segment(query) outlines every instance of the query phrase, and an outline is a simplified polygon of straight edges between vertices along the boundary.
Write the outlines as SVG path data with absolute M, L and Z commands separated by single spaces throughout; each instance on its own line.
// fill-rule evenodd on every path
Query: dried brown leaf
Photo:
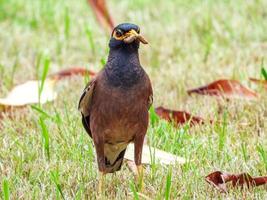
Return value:
M 114 23 L 113 19 L 109 13 L 108 9 L 106 5 L 106 1 L 104 0 L 88 0 L 89 5 L 91 6 L 94 13 L 98 22 L 102 27 L 110 32 L 112 31 L 114 27 Z
M 181 125 L 188 122 L 190 123 L 190 126 L 197 124 L 201 123 L 200 124 L 204 123 L 204 119 L 200 117 L 196 116 L 193 116 L 187 112 L 183 111 L 178 111 L 167 109 L 163 107 L 157 107 L 155 110 L 156 114 L 161 118 L 166 120 L 170 122 L 174 122 L 177 125 Z
M 92 71 L 85 68 L 79 67 L 73 67 L 71 68 L 65 69 L 57 72 L 51 75 L 50 74 L 50 78 L 58 80 L 65 78 L 71 77 L 76 75 L 87 76 L 94 76 L 96 73 Z
M 258 98 L 258 94 L 255 92 L 243 86 L 239 81 L 235 80 L 230 80 L 222 79 L 213 82 L 207 85 L 197 88 L 189 90 L 186 92 L 190 95 L 194 93 L 203 95 L 218 96 L 223 97 L 229 99 L 236 99 L 234 98 L 241 99 L 253 100 L 257 98 Z
M 238 187 L 238 186 L 242 188 L 245 186 L 248 188 L 249 188 L 265 184 L 267 184 L 267 176 L 257 177 L 253 177 L 248 174 L 249 173 L 233 174 L 226 173 L 219 171 L 215 171 L 205 177 L 205 179 L 208 183 L 212 185 L 217 189 L 222 192 L 227 192 L 226 182 L 230 182 L 232 183 L 232 187 Z

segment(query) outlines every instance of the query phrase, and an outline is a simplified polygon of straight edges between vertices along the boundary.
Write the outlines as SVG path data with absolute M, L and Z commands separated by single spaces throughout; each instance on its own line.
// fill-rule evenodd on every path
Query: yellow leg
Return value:
M 136 178 L 136 184 L 138 188 L 138 190 L 142 192 L 143 190 L 143 169 L 142 165 L 138 165 L 137 168 L 137 173 L 138 171 Z
M 102 197 L 102 195 L 104 191 L 103 191 L 105 183 L 105 173 L 100 171 L 99 173 L 99 177 L 98 190 L 98 195 L 101 195 Z

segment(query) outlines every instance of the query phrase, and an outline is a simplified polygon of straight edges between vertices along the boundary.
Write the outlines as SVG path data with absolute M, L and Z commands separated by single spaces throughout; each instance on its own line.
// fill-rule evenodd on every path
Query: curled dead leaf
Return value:
M 266 90 L 267 88 L 267 80 L 261 80 L 253 78 L 249 78 L 249 80 L 257 84 L 262 85 Z
M 95 76 L 96 73 L 92 71 L 85 68 L 79 67 L 72 67 L 74 68 L 70 68 L 59 71 L 51 75 L 50 74 L 50 78 L 57 80 L 58 80 L 69 77 L 77 75 L 86 76 Z
M 181 125 L 185 123 L 189 122 L 190 126 L 192 126 L 196 124 L 202 124 L 204 123 L 204 119 L 200 117 L 194 116 L 193 116 L 187 112 L 183 111 L 178 111 L 167 109 L 163 107 L 157 107 L 155 110 L 156 114 L 161 118 L 166 120 L 170 122 L 174 122 L 177 125 Z
M 114 27 L 114 23 L 113 19 L 109 13 L 108 9 L 106 5 L 106 1 L 104 0 L 88 0 L 88 2 L 92 9 L 95 15 L 98 22 L 102 27 L 110 32 L 112 31 Z
M 219 171 L 215 171 L 206 176 L 205 179 L 208 183 L 212 185 L 217 189 L 222 192 L 227 192 L 226 182 L 230 182 L 232 183 L 232 187 L 238 187 L 238 186 L 242 188 L 245 186 L 248 188 L 249 188 L 265 184 L 267 184 L 267 176 L 257 177 L 253 177 L 248 174 L 249 173 L 233 174 L 226 173 Z
M 254 100 L 258 98 L 258 94 L 255 92 L 243 86 L 239 81 L 235 80 L 232 80 L 222 79 L 213 82 L 207 85 L 197 88 L 189 90 L 186 92 L 190 95 L 194 93 L 203 95 L 218 96 L 223 97 L 227 99 L 241 99 Z

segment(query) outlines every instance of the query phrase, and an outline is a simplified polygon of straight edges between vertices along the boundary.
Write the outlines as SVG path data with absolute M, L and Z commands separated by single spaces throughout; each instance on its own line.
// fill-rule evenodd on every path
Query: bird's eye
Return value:
M 138 28 L 137 33 L 140 34 L 140 29 L 139 30 Z
M 118 29 L 117 31 L 116 29 L 116 34 L 115 32 L 116 37 L 121 37 L 123 35 L 122 31 Z

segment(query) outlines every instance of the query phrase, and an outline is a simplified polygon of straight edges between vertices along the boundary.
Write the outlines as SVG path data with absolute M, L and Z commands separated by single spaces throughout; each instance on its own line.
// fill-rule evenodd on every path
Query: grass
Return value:
M 4 196 L 3 194 L 3 199 L 6 200 L 7 200 L 11 197 L 8 196 L 10 196 L 9 192 L 9 188 L 7 180 L 3 180 L 3 189 L 2 189 Z
M 40 100 L 42 93 L 45 82 L 49 69 L 50 64 L 50 60 L 49 58 L 45 58 L 44 60 L 43 69 L 41 76 L 42 77 L 37 79 L 41 81 L 40 82 L 38 90 L 38 95 L 39 103 L 40 105 Z M 37 63 L 37 69 L 39 72 L 39 67 L 38 65 L 40 61 L 39 62 L 39 57 Z
M 208 119 L 213 119 L 217 122 L 213 125 L 207 124 L 191 128 L 187 126 L 176 128 L 164 121 L 159 120 L 151 110 L 151 122 L 147 135 L 151 145 L 189 159 L 190 163 L 168 167 L 155 164 L 145 169 L 145 187 L 142 195 L 135 191 L 133 183 L 134 177 L 125 165 L 119 173 L 107 176 L 106 194 L 108 199 L 225 199 L 267 199 L 266 187 L 259 187 L 252 190 L 230 190 L 228 194 L 220 194 L 203 180 L 206 175 L 215 170 L 238 173 L 247 172 L 254 176 L 267 175 L 267 116 L 266 111 L 267 105 L 266 90 L 249 83 L 248 77 L 262 78 L 261 70 L 267 54 L 267 25 L 266 0 L 248 1 L 239 0 L 231 1 L 226 0 L 160 1 L 149 0 L 125 1 L 112 0 L 107 3 L 117 23 L 128 21 L 139 24 L 150 45 L 140 47 L 140 57 L 142 64 L 152 79 L 154 91 L 154 106 L 164 106 L 181 110 L 185 110 Z M 12 109 L 11 117 L 4 113 L 0 123 L 0 199 L 76 199 L 95 199 L 97 184 L 97 169 L 93 145 L 82 126 L 77 104 L 86 80 L 80 77 L 76 77 L 56 85 L 59 92 L 57 101 L 40 106 Z M 83 66 L 96 71 L 102 68 L 108 53 L 109 34 L 104 33 L 96 22 L 85 0 L 77 1 L 36 1 L 0 0 L 0 96 L 5 96 L 12 87 L 27 80 L 46 75 L 71 66 Z M 262 97 L 258 100 L 250 102 L 235 100 L 218 104 L 214 98 L 199 96 L 188 97 L 185 90 L 199 86 L 220 78 L 238 79 L 245 85 L 257 91 Z M 43 55 L 50 60 L 45 62 Z

